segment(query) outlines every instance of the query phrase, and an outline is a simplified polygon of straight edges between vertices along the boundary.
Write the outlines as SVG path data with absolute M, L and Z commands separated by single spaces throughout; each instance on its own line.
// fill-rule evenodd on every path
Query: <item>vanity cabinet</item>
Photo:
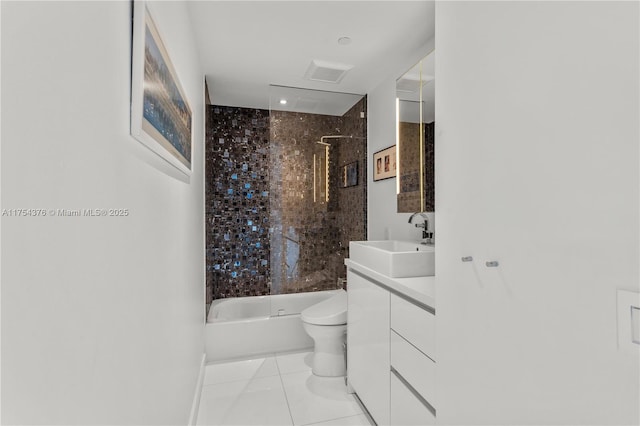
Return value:
M 390 331 L 389 327 L 390 319 L 390 292 L 371 282 L 357 272 L 349 269 L 347 273 L 348 291 L 348 316 L 347 349 L 348 381 L 378 425 L 390 425 L 389 412 L 390 388 Z
M 406 425 L 414 425 L 418 426 L 435 425 L 436 421 L 435 415 L 427 408 L 422 400 L 396 375 L 392 373 L 391 380 L 391 424 L 395 426 Z
M 430 358 L 435 360 L 435 329 L 436 325 L 435 320 L 434 310 L 429 311 L 427 306 L 423 306 L 394 294 L 390 295 L 390 327 Z
M 424 306 L 420 306 L 394 294 L 390 294 L 390 357 L 391 383 L 390 424 L 395 425 L 428 425 L 435 424 L 435 416 L 436 412 L 434 406 L 436 387 L 435 380 L 436 376 L 435 349 L 435 315 Z
M 435 309 L 425 303 L 434 304 L 432 298 L 430 302 L 421 302 L 402 292 L 404 288 L 408 293 L 413 288 L 433 288 L 433 277 L 391 279 L 353 262 L 347 262 L 348 299 L 347 354 L 348 382 L 378 425 L 435 425 L 435 410 L 434 405 L 436 388 L 435 337 Z

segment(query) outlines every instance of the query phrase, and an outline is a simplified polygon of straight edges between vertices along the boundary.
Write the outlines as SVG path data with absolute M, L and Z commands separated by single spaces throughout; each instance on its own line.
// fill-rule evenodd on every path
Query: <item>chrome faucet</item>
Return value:
M 412 214 L 409 218 L 408 223 L 411 224 L 413 219 L 416 215 L 420 215 L 424 221 L 421 223 L 415 224 L 415 227 L 419 228 L 423 228 L 422 233 L 422 239 L 421 244 L 434 244 L 434 233 L 429 231 L 429 226 L 428 217 L 425 213 L 421 212 L 417 212 Z

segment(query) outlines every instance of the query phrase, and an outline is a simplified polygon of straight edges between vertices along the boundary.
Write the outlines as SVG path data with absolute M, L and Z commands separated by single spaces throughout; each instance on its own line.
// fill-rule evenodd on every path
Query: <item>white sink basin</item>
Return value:
M 349 256 L 350 260 L 391 278 L 402 278 L 435 275 L 435 247 L 411 242 L 390 240 L 382 241 L 350 241 Z

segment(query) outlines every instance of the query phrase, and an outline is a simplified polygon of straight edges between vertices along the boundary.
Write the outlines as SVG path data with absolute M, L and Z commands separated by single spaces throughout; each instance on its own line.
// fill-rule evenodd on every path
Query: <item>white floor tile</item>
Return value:
M 314 423 L 306 426 L 371 426 L 371 424 L 367 418 L 363 413 L 359 415 L 340 418 L 318 423 Z
M 229 382 L 213 385 L 205 386 L 202 393 L 197 421 L 197 426 L 208 425 L 258 425 L 262 426 L 273 425 L 281 426 L 293 424 L 292 422 L 280 377 L 274 376 Z
M 314 376 L 310 371 L 281 375 L 294 424 L 299 425 L 304 425 L 361 414 L 363 412 L 352 395 L 347 393 L 343 377 L 333 378 L 323 378 Z
M 307 371 L 311 371 L 313 359 L 313 351 L 305 351 L 303 352 L 280 354 L 276 354 L 276 359 L 280 373 L 280 374 L 284 374 Z
M 256 378 L 279 375 L 278 370 L 274 357 L 261 358 L 214 364 L 210 364 L 205 367 L 205 376 L 203 384 L 204 386 L 240 380 L 247 380 L 252 378 Z

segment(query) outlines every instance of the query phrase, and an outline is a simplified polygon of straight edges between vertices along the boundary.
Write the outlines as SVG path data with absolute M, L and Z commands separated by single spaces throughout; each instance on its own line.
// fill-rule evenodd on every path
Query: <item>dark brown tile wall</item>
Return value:
M 366 239 L 366 120 L 359 115 L 367 110 L 365 97 L 342 117 L 274 111 L 218 106 L 209 106 L 207 112 L 206 180 L 207 258 L 207 305 L 219 298 L 307 291 L 336 288 L 338 279 L 345 277 L 344 259 L 348 254 L 348 241 Z M 324 154 L 324 147 L 316 143 L 324 135 L 354 135 L 353 139 L 332 139 L 329 160 L 329 203 L 321 202 L 319 195 L 313 201 L 313 154 Z M 358 161 L 358 185 L 342 189 L 342 166 Z
M 271 224 L 273 228 L 271 267 L 274 293 L 286 293 L 331 288 L 335 288 L 336 282 L 331 253 L 336 253 L 339 231 L 336 216 L 329 204 L 322 202 L 318 191 L 318 201 L 314 202 L 313 173 L 313 156 L 324 151 L 324 147 L 316 143 L 322 136 L 339 133 L 342 122 L 341 117 L 325 115 L 271 111 L 271 140 L 272 158 L 278 158 L 272 164 L 272 199 Z
M 346 269 L 343 261 L 348 255 L 349 241 L 359 241 L 366 240 L 367 208 L 367 142 L 367 118 L 361 118 L 361 113 L 367 114 L 367 99 L 365 97 L 355 105 L 343 116 L 344 121 L 342 130 L 344 134 L 353 135 L 354 139 L 340 139 L 339 171 L 338 176 L 340 181 L 337 185 L 338 202 L 339 206 L 338 223 L 340 230 L 340 241 L 342 272 L 342 276 L 346 276 Z M 342 167 L 353 162 L 358 162 L 358 185 L 342 189 Z

